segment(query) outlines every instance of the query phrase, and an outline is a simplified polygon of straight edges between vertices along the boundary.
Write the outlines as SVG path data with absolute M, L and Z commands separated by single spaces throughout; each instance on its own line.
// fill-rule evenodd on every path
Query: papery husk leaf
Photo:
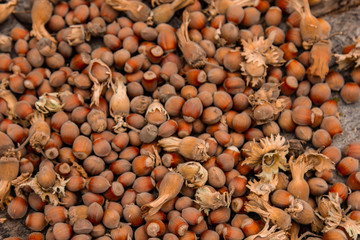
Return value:
M 0 4 L 0 24 L 4 22 L 8 17 L 8 16 L 12 14 L 14 10 L 16 5 L 17 5 L 17 0 L 10 0 L 10 1 L 6 3 Z
M 262 217 L 264 221 L 266 221 L 270 220 L 273 224 L 278 226 L 280 229 L 285 230 L 289 229 L 291 225 L 291 219 L 290 215 L 286 213 L 286 212 L 279 208 L 274 207 L 255 194 L 252 193 L 247 196 L 248 200 L 245 204 L 245 211 L 248 212 L 254 212 L 258 214 Z
M 243 150 L 248 154 L 248 157 L 244 160 L 242 164 L 249 165 L 252 169 L 262 164 L 262 172 L 257 175 L 265 182 L 272 182 L 275 176 L 279 171 L 279 169 L 286 171 L 288 167 L 286 156 L 289 146 L 285 143 L 286 139 L 278 134 L 275 138 L 272 134 L 269 139 L 268 137 L 260 139 L 259 143 L 254 141 L 251 145 L 250 149 Z
M 316 214 L 317 216 L 324 221 L 324 227 L 322 230 L 323 233 L 327 232 L 333 229 L 336 229 L 340 224 L 342 220 L 343 214 L 343 210 L 341 207 L 340 198 L 338 194 L 330 193 L 328 194 L 330 195 L 324 195 L 320 197 L 317 200 L 319 206 L 320 202 L 325 205 L 327 210 L 328 210 L 328 216 L 324 218 L 321 215 L 317 210 Z
M 52 3 L 47 0 L 35 0 L 32 7 L 31 11 L 32 25 L 32 30 L 30 33 L 30 35 L 35 37 L 38 41 L 42 38 L 47 38 L 51 40 L 54 44 L 58 44 L 54 37 L 52 37 L 45 27 L 45 25 L 50 19 L 52 15 L 53 10 L 53 6 Z
M 196 162 L 185 162 L 187 163 L 182 163 L 177 166 L 176 171 L 180 173 L 184 178 L 186 186 L 190 188 L 196 188 L 194 189 L 201 187 L 205 185 L 208 179 L 208 172 L 200 163 Z
M 210 210 L 215 210 L 221 207 L 229 207 L 231 203 L 231 197 L 232 193 L 224 192 L 222 195 L 221 193 L 216 191 L 212 192 L 210 188 L 206 186 L 205 186 L 198 188 L 195 194 L 195 200 L 194 202 L 200 205 L 199 211 L 205 211 L 203 212 L 207 215 L 209 214 Z
M 64 105 L 61 100 L 58 92 L 55 92 L 51 93 L 45 93 L 41 96 L 40 96 L 38 101 L 36 103 L 35 101 L 35 106 L 38 111 L 44 114 L 46 114 L 52 112 L 56 112 L 61 111 L 61 110 Z
M 254 181 L 248 181 L 247 188 L 253 193 L 257 195 L 263 199 L 265 201 L 269 201 L 269 197 L 270 193 L 274 191 L 278 182 L 278 178 L 276 174 L 272 182 L 268 183 L 267 183 L 260 181 L 252 180 Z
M 310 149 L 305 152 L 305 153 L 307 160 L 308 158 L 309 163 L 312 167 L 312 168 L 318 172 L 322 172 L 324 170 L 333 170 L 335 169 L 335 165 L 331 160 L 330 158 L 329 158 L 325 155 L 311 149 Z
M 290 238 L 288 238 L 286 233 L 284 230 L 280 230 L 276 231 L 278 228 L 278 226 L 277 225 L 273 225 L 270 229 L 270 220 L 268 219 L 265 223 L 265 225 L 259 233 L 252 235 L 251 235 L 244 239 L 247 240 L 254 240 L 258 238 L 261 238 L 275 240 L 287 240 Z
M 354 39 L 354 49 L 352 49 L 349 53 L 345 54 L 334 54 L 334 55 L 337 59 L 336 58 L 336 62 L 338 65 L 338 69 L 341 70 L 346 70 L 354 66 L 355 68 L 360 66 L 360 37 L 356 38 L 358 39 Z

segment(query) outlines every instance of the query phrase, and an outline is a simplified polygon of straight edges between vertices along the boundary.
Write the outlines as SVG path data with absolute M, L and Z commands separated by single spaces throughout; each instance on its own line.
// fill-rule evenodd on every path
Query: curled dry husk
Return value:
M 341 70 L 346 70 L 353 66 L 355 67 L 355 68 L 360 66 L 360 37 L 356 38 L 358 39 L 354 39 L 354 47 L 349 53 L 345 54 L 334 54 L 334 55 L 336 58 L 336 63 L 338 64 L 338 68 Z
M 290 206 L 285 211 L 290 214 L 293 220 L 301 224 L 307 225 L 312 223 L 315 219 L 315 216 L 314 211 L 310 204 L 305 201 L 301 199 L 296 199 L 292 197 L 291 199 L 290 197 Z
M 281 240 L 287 240 L 289 239 L 287 236 L 285 231 L 283 230 L 277 230 L 277 226 L 275 225 L 270 228 L 270 220 L 268 219 L 265 223 L 265 225 L 261 231 L 256 234 L 248 236 L 245 240 L 254 240 L 259 238 L 262 239 Z
M 53 38 L 47 30 L 46 31 L 45 24 L 48 22 L 52 15 L 53 10 L 53 6 L 52 3 L 47 0 L 35 0 L 33 4 L 31 12 L 32 24 L 32 30 L 30 33 L 30 35 L 35 37 L 38 41 L 39 40 L 44 37 L 50 39 L 53 43 L 57 44 L 57 42 L 54 37 Z
M 331 50 L 331 41 L 327 40 L 320 40 L 314 44 L 310 52 L 310 61 L 311 65 L 308 67 L 307 72 L 308 78 L 311 78 L 319 81 L 320 82 L 322 83 L 329 71 L 329 66 L 331 59 L 332 55 Z
M 195 137 L 189 136 L 182 139 L 181 139 L 174 137 L 164 138 L 159 140 L 158 142 L 160 146 L 164 148 L 165 151 L 172 152 L 177 152 L 186 158 L 193 160 L 202 162 L 207 160 L 210 158 L 208 154 L 207 155 L 208 145 L 204 140 Z
M 253 181 L 248 181 L 247 188 L 253 193 L 257 195 L 263 199 L 265 201 L 269 201 L 269 197 L 270 193 L 274 191 L 276 188 L 276 184 L 278 181 L 278 177 L 279 176 L 275 175 L 273 181 L 274 182 L 268 182 L 258 181 L 254 179 Z
M 153 113 L 160 112 L 158 113 L 163 114 L 166 120 L 169 120 L 170 118 L 168 113 L 164 107 L 159 101 L 159 99 L 154 99 L 154 100 L 148 107 L 145 116 L 145 117 L 147 121 L 150 114 L 151 115 Z M 153 125 L 154 124 L 156 123 L 153 123 L 150 121 Z
M 246 59 L 240 63 L 242 73 L 246 78 L 247 85 L 258 88 L 262 86 L 265 81 L 265 77 L 267 73 L 268 64 L 269 65 L 277 67 L 282 65 L 285 61 L 283 58 L 283 52 L 277 47 L 273 45 L 276 33 L 272 31 L 266 40 L 263 36 L 258 38 L 256 37 L 252 40 L 247 41 L 243 39 L 241 41 L 243 48 L 242 56 Z
M 196 162 L 185 162 L 187 163 L 182 163 L 177 166 L 176 171 L 182 175 L 185 181 L 186 186 L 190 187 L 191 188 L 198 188 L 204 186 L 208 179 L 208 172 L 200 163 Z
M 241 163 L 250 166 L 248 167 L 254 168 L 260 165 L 262 166 L 262 172 L 257 175 L 263 182 L 268 183 L 277 184 L 275 176 L 277 175 L 280 169 L 286 171 L 288 167 L 286 156 L 288 152 L 288 144 L 285 145 L 286 139 L 278 134 L 275 138 L 272 134 L 271 137 L 262 138 L 259 142 L 255 142 L 255 141 L 251 144 L 250 149 L 243 149 L 249 156 Z
M 114 9 L 118 11 L 124 11 L 127 16 L 132 20 L 136 22 L 138 21 L 145 22 L 148 18 L 150 15 L 151 9 L 145 4 L 139 1 L 119 0 L 108 0 L 104 1 Z
M 54 92 L 52 93 L 45 93 L 41 96 L 37 102 L 35 102 L 35 106 L 38 111 L 44 114 L 50 113 L 53 112 L 57 112 L 61 110 L 64 105 L 61 100 L 60 98 L 60 94 L 58 92 Z
M 324 221 L 324 227 L 322 230 L 324 233 L 339 227 L 343 227 L 350 237 L 350 238 L 354 240 L 358 239 L 358 235 L 360 235 L 360 222 L 352 219 L 346 213 L 350 210 L 345 210 L 341 208 L 341 204 L 340 199 L 338 193 L 329 193 L 329 195 L 324 195 L 317 198 L 317 204 L 318 206 L 322 205 L 322 209 L 326 211 L 325 213 L 322 212 L 322 214 L 317 211 L 316 214 L 320 219 Z M 321 215 L 325 214 L 325 216 Z
M 10 15 L 11 15 L 14 10 L 16 5 L 17 5 L 17 0 L 10 0 L 10 1 L 6 3 L 0 4 L 0 24 L 4 22 L 8 17 Z
M 9 150 L 5 155 L 0 158 L 0 209 L 4 210 L 4 204 L 7 204 L 11 199 L 10 193 L 11 181 L 15 179 L 18 175 L 19 169 L 19 160 L 20 156 L 16 152 Z
M 208 16 L 208 20 L 211 21 L 216 15 L 220 14 L 225 15 L 227 11 L 228 8 L 234 6 L 248 7 L 253 6 L 257 6 L 259 2 L 259 0 L 204 0 L 210 5 L 204 11 Z
M 107 84 L 109 82 L 112 80 L 112 72 L 111 70 L 102 60 L 98 59 L 92 59 L 89 64 L 89 68 L 88 75 L 90 79 L 93 83 L 92 90 L 92 95 L 90 107 L 94 106 L 92 105 L 99 106 L 99 101 L 101 93 L 103 89 Z M 93 75 L 92 70 L 94 64 L 98 64 L 107 69 L 106 75 L 107 73 L 108 77 L 105 81 L 99 82 L 99 80 Z
M 178 44 L 180 49 L 183 54 L 185 61 L 191 66 L 195 68 L 200 68 L 204 67 L 207 63 L 206 53 L 204 49 L 198 44 L 194 42 L 190 39 L 188 31 L 188 27 L 190 22 L 189 16 L 189 12 L 186 10 L 184 10 L 183 15 L 183 22 L 179 29 L 177 30 L 176 34 L 178 38 Z
M 72 25 L 67 28 L 64 32 L 64 40 L 71 46 L 76 46 L 81 44 L 85 42 L 85 41 L 89 41 L 91 36 L 85 29 L 83 25 L 79 24 L 80 25 Z
M 0 52 L 11 52 L 12 46 L 12 41 L 13 39 L 11 37 L 4 34 L 0 34 Z
M 197 189 L 195 195 L 195 203 L 199 204 L 200 206 L 199 210 L 204 212 L 204 213 L 208 215 L 210 210 L 215 210 L 221 207 L 229 207 L 231 203 L 231 197 L 232 193 L 224 192 L 222 195 L 219 191 L 214 191 L 212 187 L 206 185 Z
M 316 17 L 313 16 L 311 12 L 308 0 L 289 0 L 288 8 L 292 8 L 299 13 L 301 17 L 300 24 L 300 30 L 301 36 L 303 41 L 302 44 L 305 50 L 306 50 L 310 49 L 312 45 L 319 41 L 319 40 L 324 39 L 325 36 L 322 35 L 321 25 L 320 24 Z
M 264 221 L 268 221 L 269 220 L 280 229 L 285 230 L 289 229 L 291 226 L 291 216 L 287 213 L 281 209 L 272 206 L 261 198 L 255 194 L 252 193 L 247 196 L 248 200 L 245 204 L 245 211 L 248 212 L 254 212 L 258 214 L 262 217 Z
M 318 152 L 313 149 L 308 149 L 304 154 L 308 160 L 311 167 L 314 170 L 318 173 L 320 173 L 324 170 L 334 170 L 335 168 L 334 162 L 332 162 L 330 158 L 329 158 L 325 155 Z
M 168 172 L 164 177 L 161 182 L 158 190 L 159 194 L 158 198 L 153 201 L 142 206 L 141 208 L 143 215 L 146 215 L 151 216 L 157 213 L 163 205 L 164 204 L 170 200 L 174 199 L 179 193 L 183 185 L 184 181 L 182 175 L 174 172 Z
M 30 176 L 25 175 L 21 175 L 17 180 L 12 182 L 12 185 L 15 186 L 15 192 L 17 196 L 25 198 L 22 192 L 22 188 L 26 187 L 30 187 L 37 195 L 41 197 L 42 201 L 46 201 L 52 205 L 56 206 L 57 205 L 61 204 L 60 200 L 58 199 L 65 195 L 65 190 L 66 184 L 69 180 L 65 180 L 56 173 L 56 180 L 54 186 L 50 187 L 46 189 L 44 188 L 38 183 L 37 176 L 37 175 L 31 179 Z
M 7 104 L 7 108 L 8 110 L 6 114 L 9 119 L 12 120 L 17 118 L 17 117 L 14 111 L 15 104 L 17 101 L 16 97 L 15 97 L 11 91 L 7 89 L 7 88 L 9 84 L 9 80 L 7 79 L 2 79 L 0 86 L 0 98 L 2 98 Z
M 285 109 L 286 103 L 284 99 L 278 99 L 280 93 L 279 84 L 271 83 L 266 83 L 261 86 L 262 87 L 253 94 L 249 96 L 248 100 L 251 105 L 253 110 L 251 116 L 256 122 L 259 125 L 265 124 L 277 118 L 280 113 Z M 259 106 L 267 106 L 273 110 L 269 111 L 266 115 L 263 110 L 261 114 L 254 113 Z

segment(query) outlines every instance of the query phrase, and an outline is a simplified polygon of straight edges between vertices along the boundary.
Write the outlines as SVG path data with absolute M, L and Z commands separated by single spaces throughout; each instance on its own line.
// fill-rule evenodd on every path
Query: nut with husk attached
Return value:
M 157 25 L 161 23 L 165 23 L 171 20 L 175 13 L 177 11 L 188 6 L 189 5 L 194 3 L 196 1 L 192 0 L 174 0 L 173 2 L 169 3 L 165 3 L 153 9 L 149 18 L 148 21 L 149 24 L 155 23 Z
M 43 114 L 36 111 L 35 111 L 33 115 L 29 121 L 30 121 L 31 126 L 29 130 L 29 136 L 30 146 L 36 150 L 38 152 L 43 153 L 43 148 L 46 144 L 50 138 L 50 136 L 51 132 L 50 127 L 47 122 L 46 122 Z
M 341 70 L 346 70 L 353 66 L 355 67 L 355 68 L 360 66 L 360 36 L 356 39 L 354 39 L 354 47 L 351 51 L 346 54 L 337 54 L 333 55 L 336 57 L 336 62 L 339 66 L 337 67 Z
M 15 179 L 18 175 L 19 169 L 19 156 L 14 152 L 10 150 L 8 153 L 0 158 L 0 209 L 4 210 L 4 204 L 6 204 L 11 200 L 10 193 L 11 181 Z M 14 154 L 9 154 L 12 153 Z
M 320 219 L 324 221 L 324 226 L 322 230 L 325 233 L 331 230 L 338 228 L 339 226 L 345 229 L 351 239 L 356 240 L 360 234 L 360 226 L 359 222 L 352 219 L 347 214 L 348 210 L 342 209 L 341 204 L 341 199 L 337 193 L 329 193 L 329 195 L 324 195 L 318 198 L 317 201 L 318 208 L 316 214 Z
M 12 39 L 11 37 L 4 34 L 0 34 L 0 52 L 11 52 L 12 46 Z
M 169 115 L 162 104 L 160 103 L 158 99 L 155 99 L 148 107 L 145 116 L 146 120 L 150 123 L 158 126 L 162 124 L 164 122 L 168 120 L 169 120 Z
M 17 0 L 10 0 L 10 1 L 6 3 L 0 4 L 0 24 L 4 22 L 8 17 L 8 16 L 12 14 L 14 10 L 16 5 L 17 5 Z
M 245 207 L 245 211 L 248 212 L 254 212 L 258 214 L 262 217 L 264 221 L 266 221 L 270 220 L 273 224 L 278 226 L 280 229 L 285 230 L 289 229 L 291 225 L 291 216 L 287 213 L 281 209 L 272 206 L 261 198 L 255 194 L 251 193 L 248 197 L 248 202 L 246 202 Z
M 207 56 L 206 52 L 205 51 L 200 45 L 195 42 L 190 40 L 189 34 L 188 32 L 188 28 L 190 21 L 189 17 L 189 13 L 186 9 L 183 13 L 183 22 L 179 29 L 177 30 L 176 34 L 178 38 L 178 44 L 180 49 L 183 54 L 185 61 L 191 66 L 195 68 L 201 68 L 208 64 L 206 56 Z
M 105 113 L 102 111 L 97 109 L 93 109 L 88 113 L 87 118 L 87 120 L 90 125 L 91 129 L 95 132 L 97 132 L 99 133 L 104 131 L 107 127 L 107 119 Z
M 293 220 L 301 224 L 308 225 L 306 224 L 311 224 L 314 220 L 315 217 L 313 208 L 311 206 L 308 202 L 304 201 L 305 200 L 291 198 L 290 201 L 290 207 L 286 209 L 286 212 L 290 214 Z
M 40 112 L 44 114 L 50 113 L 53 112 L 57 112 L 61 110 L 64 105 L 62 103 L 60 99 L 58 91 L 53 93 L 44 93 L 35 104 L 36 109 Z
M 179 193 L 183 185 L 184 181 L 183 177 L 179 174 L 174 172 L 168 172 L 164 177 L 161 182 L 158 190 L 159 194 L 158 198 L 153 201 L 142 206 L 141 209 L 143 213 L 143 215 L 146 215 L 151 216 L 158 212 L 163 205 L 164 204 L 170 200 L 174 199 Z
M 45 24 L 48 22 L 52 15 L 53 10 L 53 6 L 52 3 L 47 0 L 35 0 L 33 4 L 31 12 L 32 24 L 32 30 L 30 34 L 30 35 L 35 37 L 38 41 L 39 40 L 44 37 L 50 39 L 53 43 L 57 44 L 57 42 L 54 37 L 52 37 L 45 27 Z
M 7 79 L 3 79 L 0 85 L 0 98 L 2 98 L 7 104 L 7 111 L 5 114 L 10 120 L 14 119 L 18 118 L 17 117 L 14 111 L 15 104 L 17 101 L 16 97 L 14 95 L 11 91 L 7 89 L 8 84 L 9 86 L 9 82 Z
M 51 41 L 51 39 L 45 37 L 41 37 L 36 44 L 37 49 L 39 50 L 40 54 L 46 57 L 50 57 L 52 56 L 56 53 L 57 47 L 55 43 Z
M 247 85 L 258 88 L 262 86 L 265 81 L 265 76 L 267 75 L 267 71 L 268 65 L 275 66 L 275 67 L 280 66 L 286 61 L 283 58 L 283 52 L 277 47 L 273 45 L 276 33 L 272 31 L 266 40 L 263 36 L 256 38 L 247 41 L 243 39 L 241 41 L 243 48 L 242 56 L 246 59 L 240 63 L 242 74 L 246 77 Z
M 274 83 L 264 83 L 258 91 L 248 97 L 248 100 L 252 107 L 251 117 L 255 120 L 258 125 L 265 124 L 277 118 L 280 113 L 285 109 L 286 103 L 284 99 L 278 99 L 280 94 L 279 85 Z
M 231 203 L 231 193 L 225 192 L 222 194 L 210 186 L 205 185 L 197 189 L 195 195 L 195 203 L 196 203 L 200 205 L 200 211 L 202 210 L 208 215 L 210 211 L 211 210 L 215 210 L 221 207 L 229 207 Z
M 116 124 L 113 128 L 116 133 L 120 133 L 126 131 L 126 128 L 129 128 L 137 132 L 141 132 L 139 130 L 129 125 L 125 120 L 125 118 L 129 115 L 130 111 L 130 101 L 128 95 L 127 97 L 126 87 L 124 84 L 125 79 L 121 74 L 120 77 L 115 78 L 114 81 L 109 81 L 109 85 L 110 85 L 114 93 L 111 98 L 109 106 L 110 114 L 114 119 L 116 123 Z
M 265 223 L 265 225 L 261 231 L 256 234 L 248 236 L 245 240 L 267 239 L 282 240 L 288 240 L 289 238 L 287 236 L 286 232 L 283 230 L 278 230 L 277 232 L 277 225 L 275 225 L 270 228 L 270 220 L 268 219 Z
M 286 155 L 288 152 L 288 144 L 285 144 L 286 139 L 278 134 L 275 138 L 272 134 L 271 137 L 268 137 L 260 139 L 260 142 L 255 142 L 255 141 L 251 144 L 250 149 L 243 149 L 248 155 L 242 164 L 248 165 L 253 168 L 257 167 L 261 165 L 263 170 L 257 175 L 262 181 L 277 184 L 274 180 L 280 169 L 287 170 L 287 162 Z
M 209 15 L 208 19 L 209 21 L 213 19 L 216 15 L 220 14 L 225 15 L 229 7 L 238 6 L 244 7 L 257 6 L 259 2 L 259 0 L 207 0 L 209 1 L 205 1 L 210 5 L 205 10 L 208 16 Z
M 182 139 L 181 139 L 174 137 L 164 138 L 158 141 L 159 145 L 164 148 L 165 151 L 172 152 L 178 152 L 178 153 L 186 158 L 193 160 L 202 162 L 207 160 L 210 158 L 208 154 L 207 155 L 208 145 L 204 140 L 195 137 L 189 136 Z
M 66 184 L 69 180 L 65 180 L 56 173 L 55 174 L 56 178 L 54 183 L 52 187 L 45 188 L 41 186 L 38 180 L 38 174 L 34 177 L 32 178 L 26 177 L 23 179 L 19 179 L 22 181 L 13 181 L 11 185 L 15 186 L 15 191 L 16 195 L 21 197 L 23 196 L 22 189 L 26 187 L 30 187 L 42 200 L 42 201 L 46 201 L 55 206 L 60 204 L 60 200 L 59 199 L 64 196 L 65 196 L 65 190 Z
M 93 82 L 92 93 L 91 103 L 90 106 L 93 106 L 95 103 L 95 106 L 99 106 L 99 101 L 101 93 L 103 89 L 112 79 L 112 72 L 111 70 L 102 60 L 98 59 L 93 59 L 90 61 L 88 75 L 91 81 Z
M 89 34 L 85 29 L 83 25 L 79 24 L 80 25 L 72 25 L 68 27 L 70 28 L 65 29 L 64 34 L 64 40 L 71 46 L 76 46 L 81 44 L 85 42 L 90 40 L 90 36 Z
M 191 188 L 198 188 L 204 186 L 208 179 L 208 172 L 200 163 L 196 162 L 185 162 L 187 163 L 182 163 L 177 166 L 176 171 L 180 173 L 184 178 L 186 186 L 190 187 Z
M 321 26 L 319 22 L 316 17 L 313 16 L 311 12 L 308 0 L 290 0 L 287 7 L 295 9 L 301 16 L 300 23 L 300 29 L 301 37 L 303 41 L 302 44 L 305 50 L 312 48 L 310 47 L 317 42 L 322 39 L 322 35 Z
M 118 11 L 122 11 L 132 20 L 136 22 L 138 21 L 145 22 L 148 18 L 150 15 L 151 10 L 147 5 L 143 3 L 138 1 L 120 0 L 108 0 L 104 1 L 114 9 Z

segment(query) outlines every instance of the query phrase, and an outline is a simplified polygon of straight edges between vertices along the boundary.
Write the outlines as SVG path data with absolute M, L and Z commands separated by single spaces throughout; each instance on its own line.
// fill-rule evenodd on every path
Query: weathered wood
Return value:
M 337 13 L 341 12 L 346 11 L 359 5 L 360 5 L 360 0 L 322 0 L 322 2 L 316 5 L 311 8 L 312 13 L 317 17 L 323 16 L 330 13 Z

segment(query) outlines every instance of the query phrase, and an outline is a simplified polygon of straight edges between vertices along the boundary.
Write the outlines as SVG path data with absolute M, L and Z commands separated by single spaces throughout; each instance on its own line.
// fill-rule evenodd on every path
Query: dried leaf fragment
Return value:
M 48 22 L 52 15 L 53 10 L 53 6 L 52 3 L 47 0 L 35 0 L 31 11 L 32 25 L 32 30 L 30 33 L 30 35 L 35 37 L 38 41 L 39 40 L 44 37 L 49 39 L 56 44 L 57 44 L 57 42 L 54 37 L 53 38 L 47 30 L 46 31 L 45 24 Z
M 358 39 L 354 39 L 354 47 L 349 53 L 345 54 L 334 54 L 334 55 L 336 58 L 336 62 L 339 66 L 338 65 L 338 69 L 342 70 L 346 70 L 353 66 L 355 67 L 355 68 L 360 66 L 360 37 L 356 38 Z
M 195 203 L 199 204 L 200 206 L 200 211 L 202 210 L 208 215 L 210 210 L 215 210 L 221 207 L 229 207 L 231 203 L 231 193 L 225 192 L 222 194 L 219 192 L 214 190 L 212 187 L 205 185 L 205 186 L 198 188 L 195 194 Z

